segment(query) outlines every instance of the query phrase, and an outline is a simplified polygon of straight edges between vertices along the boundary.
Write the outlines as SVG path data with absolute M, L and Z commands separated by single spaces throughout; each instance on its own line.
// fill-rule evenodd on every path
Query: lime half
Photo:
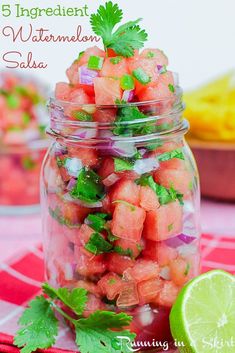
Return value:
M 204 274 L 196 278 L 183 288 L 178 297 L 171 311 L 170 318 L 171 331 L 180 352 L 181 353 L 235 353 L 235 276 L 220 270 L 215 270 Z

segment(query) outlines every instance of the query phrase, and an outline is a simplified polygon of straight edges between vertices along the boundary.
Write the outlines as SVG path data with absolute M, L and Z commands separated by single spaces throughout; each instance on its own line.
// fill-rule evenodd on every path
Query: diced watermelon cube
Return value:
M 139 68 L 143 69 L 143 70 L 150 78 L 150 84 L 152 84 L 157 81 L 159 75 L 156 63 L 154 60 L 148 58 L 140 57 L 141 56 L 138 57 L 129 59 L 128 62 L 129 70 L 130 74 L 132 74 L 134 70 L 138 69 Z M 141 85 L 143 89 L 144 86 L 145 85 Z
M 68 220 L 69 224 L 75 225 L 76 224 L 82 223 L 86 217 L 91 211 L 91 209 L 81 206 L 71 202 L 64 202 L 63 208 L 62 209 L 63 215 L 66 220 Z
M 113 218 L 111 224 L 111 229 L 112 233 L 120 238 L 132 240 L 138 242 L 140 241 L 143 229 L 146 213 L 142 208 L 129 204 L 118 203 L 115 207 Z
M 169 85 L 173 85 L 174 87 L 174 79 L 173 74 L 169 71 L 163 74 L 160 74 L 158 79 L 154 85 L 149 85 L 145 87 L 140 91 L 138 93 L 138 97 L 140 101 L 144 101 L 159 100 L 163 98 L 170 98 L 174 96 L 174 93 L 170 90 Z
M 77 158 L 81 160 L 84 166 L 88 167 L 92 167 L 96 166 L 99 162 L 99 159 L 98 154 L 96 149 L 92 148 L 83 148 L 73 147 L 69 147 L 68 149 L 68 153 L 69 157 L 73 158 Z
M 153 189 L 148 186 L 141 186 L 140 189 L 140 206 L 146 211 L 153 211 L 157 209 L 160 205 L 158 198 L 156 194 Z
M 158 263 L 150 260 L 139 259 L 132 268 L 126 270 L 124 274 L 125 279 L 135 281 L 136 283 L 140 283 L 140 282 L 159 277 L 159 268 Z
M 162 280 L 158 278 L 153 278 L 155 279 L 150 279 L 139 283 L 138 286 L 138 292 L 139 296 L 140 304 L 147 304 L 152 302 L 157 296 L 161 290 L 163 286 L 163 282 Z
M 63 100 L 69 100 L 70 95 L 72 90 L 70 85 L 66 83 L 62 82 L 58 82 L 56 85 L 55 91 L 55 95 L 56 99 Z
M 117 300 L 117 306 L 120 307 L 128 307 L 139 304 L 139 300 L 137 288 L 136 284 L 133 282 L 127 282 L 129 281 L 125 282 L 122 288 L 122 290 Z
M 90 56 L 96 56 L 105 58 L 106 54 L 104 50 L 102 50 L 96 46 L 92 46 L 94 47 L 87 48 L 83 54 L 81 56 L 79 60 L 79 65 L 83 65 L 88 63 Z
M 178 255 L 177 249 L 172 248 L 165 245 L 161 243 L 160 245 L 159 243 L 157 255 L 158 257 L 158 262 L 161 267 L 167 266 L 171 263 L 170 262 L 176 259 Z
M 106 157 L 102 159 L 98 173 L 102 179 L 104 179 L 108 177 L 111 174 L 115 172 L 114 169 L 114 161 L 112 157 Z
M 182 143 L 172 142 L 168 142 L 163 145 L 164 146 L 159 147 L 154 151 L 150 153 L 150 156 L 154 156 L 155 157 L 159 156 L 164 153 L 169 152 L 170 152 L 176 149 L 180 149 L 183 147 Z M 181 159 L 177 158 L 173 158 L 166 161 L 161 161 L 160 164 L 161 168 L 166 169 L 184 169 L 185 167 L 185 161 Z
M 116 104 L 116 100 L 120 100 L 122 95 L 122 93 L 119 80 L 116 80 L 112 78 L 102 77 L 98 77 L 94 79 L 94 83 L 95 95 L 96 104 L 101 105 L 114 105 Z
M 113 300 L 114 299 L 119 295 L 121 291 L 123 286 L 123 282 L 121 278 L 115 273 L 110 272 L 101 278 L 101 279 L 98 283 L 98 285 L 102 292 L 109 300 Z
M 149 49 L 145 49 L 140 53 L 140 57 L 143 58 L 148 58 L 153 60 L 156 64 L 156 65 L 167 66 L 168 64 L 168 59 L 162 50 L 158 49 L 151 49 L 147 48 Z
M 91 236 L 95 231 L 90 227 L 86 224 L 82 224 L 82 225 L 79 229 L 77 233 L 77 239 L 76 243 L 79 247 L 81 245 L 83 246 L 88 242 Z
M 182 258 L 178 258 L 170 262 L 170 273 L 172 281 L 178 286 L 182 286 L 190 279 L 191 265 L 191 264 L 184 259 Z
M 92 254 L 84 250 L 84 248 L 80 246 L 75 246 L 74 252 L 74 256 L 76 261 L 76 270 L 80 275 L 90 277 L 94 275 L 96 275 L 104 273 L 106 269 L 106 266 L 103 255 L 99 255 L 95 256 Z
M 167 307 L 171 307 L 174 303 L 178 295 L 179 291 L 179 287 L 178 287 L 171 281 L 164 281 L 163 287 L 156 299 L 156 304 Z
M 112 77 L 119 78 L 128 73 L 128 71 L 127 62 L 125 58 L 120 58 L 120 61 L 117 63 L 112 63 L 113 59 L 111 58 L 106 58 L 103 65 L 102 69 L 100 72 L 100 76 L 105 77 Z
M 145 238 L 151 240 L 155 241 L 159 241 L 167 239 L 181 233 L 182 229 L 182 218 L 183 214 L 182 207 L 177 200 L 175 201 L 161 206 L 157 209 L 155 211 L 151 211 L 147 212 L 146 219 L 144 227 L 144 234 Z
M 69 98 L 71 102 L 76 103 L 80 105 L 81 104 L 87 104 L 91 103 L 91 99 L 90 98 L 85 91 L 81 88 L 76 88 L 78 89 L 73 90 L 70 94 Z
M 192 187 L 193 179 L 192 175 L 188 170 L 184 169 L 166 169 L 160 168 L 159 170 L 154 173 L 154 178 L 156 182 L 162 185 L 167 188 L 173 187 L 176 190 L 181 193 L 185 196 L 189 195 Z
M 134 260 L 127 256 L 123 256 L 116 253 L 111 253 L 107 255 L 107 269 L 111 272 L 113 272 L 122 275 L 125 270 L 134 266 L 135 262 Z
M 83 313 L 83 316 L 86 317 L 91 316 L 89 315 L 99 310 L 105 310 L 105 304 L 96 296 L 92 294 L 89 294 L 88 297 L 88 301 L 87 301 L 85 309 Z
M 116 108 L 111 109 L 107 108 L 103 108 L 101 109 L 97 109 L 95 113 L 93 115 L 94 121 L 102 123 L 109 123 L 114 122 L 116 118 L 117 110 Z
M 134 181 L 126 179 L 121 179 L 120 181 L 116 183 L 111 192 L 111 201 L 113 202 L 119 200 L 121 200 L 132 204 L 138 206 L 140 201 L 140 196 L 139 198 L 140 192 L 140 188 Z M 111 165 L 110 168 L 111 170 Z
M 133 258 L 135 258 L 139 256 L 143 248 L 143 244 L 141 242 L 139 243 L 134 242 L 128 239 L 120 239 L 116 241 L 115 240 L 114 245 L 123 249 L 124 250 L 130 250 L 130 254 L 131 253 Z
M 86 289 L 89 293 L 93 294 L 98 297 L 100 297 L 102 294 L 102 292 L 99 286 L 90 281 L 78 280 L 80 281 L 76 281 L 75 286 L 77 288 L 82 288 Z

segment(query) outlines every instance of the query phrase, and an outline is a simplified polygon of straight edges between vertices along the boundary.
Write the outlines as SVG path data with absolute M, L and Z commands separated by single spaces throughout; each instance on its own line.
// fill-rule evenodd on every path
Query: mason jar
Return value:
M 199 273 L 200 260 L 199 245 L 200 230 L 199 221 L 200 202 L 198 173 L 193 156 L 184 138 L 188 128 L 188 123 L 182 116 L 184 108 L 181 89 L 177 88 L 174 96 L 157 101 L 131 103 L 119 102 L 114 106 L 80 105 L 73 103 L 51 99 L 49 105 L 51 123 L 48 132 L 52 139 L 52 143 L 45 159 L 41 179 L 46 277 L 50 284 L 56 287 L 83 287 L 89 292 L 84 317 L 97 310 L 109 310 L 129 313 L 133 318 L 129 329 L 136 333 L 136 345 L 142 350 L 163 351 L 163 342 L 173 343 L 169 326 L 169 313 L 181 288 L 191 279 Z

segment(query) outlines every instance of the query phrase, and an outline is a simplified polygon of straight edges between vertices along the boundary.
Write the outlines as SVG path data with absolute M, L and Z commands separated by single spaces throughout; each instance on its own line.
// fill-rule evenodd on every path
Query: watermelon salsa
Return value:
M 0 206 L 27 205 L 39 204 L 39 181 L 40 169 L 45 153 L 46 147 L 45 142 L 45 119 L 46 115 L 45 106 L 45 99 L 43 95 L 42 88 L 34 81 L 3 70 L 0 74 L 0 159 L 1 167 L 4 172 L 0 176 Z
M 197 215 L 198 209 L 198 191 L 197 174 L 192 156 L 184 140 L 185 124 L 181 119 L 182 112 L 181 91 L 172 72 L 168 70 L 168 59 L 160 49 L 145 49 L 140 52 L 140 46 L 129 46 L 129 51 L 119 45 L 105 46 L 105 51 L 95 46 L 87 49 L 78 56 L 66 72 L 69 82 L 57 83 L 55 90 L 55 98 L 50 101 L 51 127 L 50 134 L 56 138 L 45 160 L 42 177 L 43 191 L 46 268 L 48 281 L 54 286 L 77 287 L 85 288 L 89 294 L 85 315 L 100 310 L 126 311 L 134 317 L 130 329 L 137 333 L 137 340 L 171 340 L 168 318 L 170 309 L 176 298 L 181 287 L 199 272 L 198 239 L 199 235 Z M 132 23 L 142 41 L 146 40 L 145 32 Z M 111 2 L 101 6 L 103 11 L 113 11 Z M 94 31 L 97 17 L 91 16 Z

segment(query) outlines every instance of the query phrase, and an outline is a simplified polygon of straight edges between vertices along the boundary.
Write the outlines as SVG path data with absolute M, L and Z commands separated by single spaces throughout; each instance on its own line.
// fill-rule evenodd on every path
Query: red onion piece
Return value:
M 103 184 L 107 187 L 110 187 L 111 186 L 119 180 L 120 178 L 117 174 L 113 173 L 110 174 L 110 175 L 103 180 Z
M 67 186 L 67 190 L 70 191 L 75 187 L 76 183 L 76 179 L 75 178 L 71 178 Z
M 183 233 L 180 234 L 175 237 L 171 238 L 170 238 L 164 241 L 164 243 L 168 246 L 172 248 L 176 248 L 178 247 L 186 244 L 186 245 L 190 244 L 196 239 L 197 239 L 196 237 L 183 234 Z
M 131 102 L 133 100 L 135 93 L 135 91 L 133 90 L 125 90 L 123 93 L 122 100 L 126 101 L 127 102 Z
M 72 134 L 74 137 L 78 137 L 82 139 L 91 139 L 96 137 L 97 135 L 97 130 L 93 128 L 81 128 L 79 129 L 74 131 Z
M 97 71 L 88 69 L 86 66 L 83 66 L 79 67 L 79 82 L 80 84 L 93 85 L 94 83 L 94 78 L 98 76 L 100 74 Z

